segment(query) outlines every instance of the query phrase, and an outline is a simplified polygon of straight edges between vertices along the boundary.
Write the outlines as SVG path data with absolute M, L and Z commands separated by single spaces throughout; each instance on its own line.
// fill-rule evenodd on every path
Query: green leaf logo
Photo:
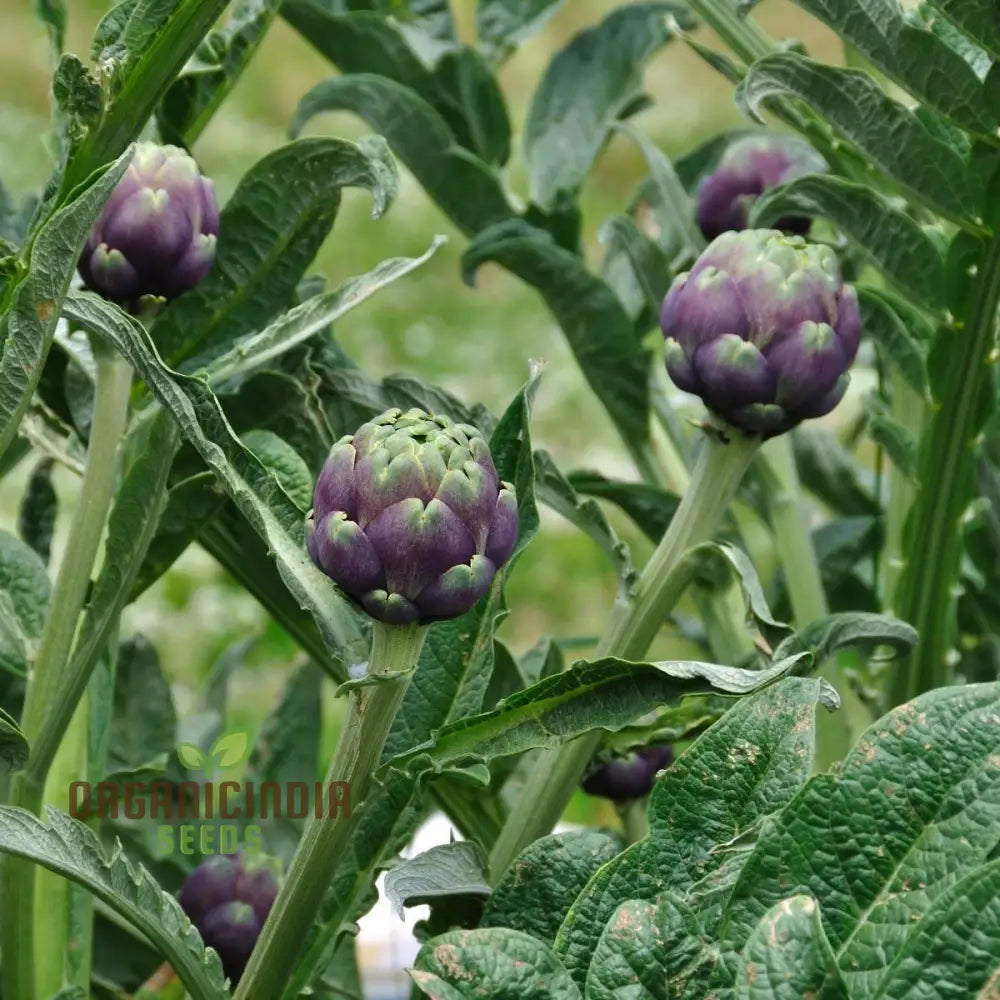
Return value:
M 191 743 L 181 743 L 177 748 L 177 754 L 180 761 L 185 768 L 189 770 L 197 770 L 202 768 L 205 764 L 206 758 L 202 751 L 195 745 Z
M 209 758 L 213 764 L 221 768 L 231 767 L 239 763 L 246 756 L 249 742 L 245 731 L 237 731 L 221 735 L 213 745 L 209 753 Z

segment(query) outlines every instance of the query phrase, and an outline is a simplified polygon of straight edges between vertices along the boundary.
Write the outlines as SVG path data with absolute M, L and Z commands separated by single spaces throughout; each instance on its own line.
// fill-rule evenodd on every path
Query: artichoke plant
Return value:
M 673 762 L 673 747 L 668 744 L 658 744 L 645 747 L 625 757 L 613 759 L 585 776 L 582 782 L 583 790 L 591 795 L 606 798 L 617 803 L 625 803 L 645 797 L 652 789 L 658 773 Z
M 212 181 L 202 176 L 195 161 L 178 147 L 139 143 L 128 169 L 111 194 L 83 249 L 78 268 L 85 285 L 110 300 L 130 306 L 146 295 L 172 299 L 199 285 L 213 265 L 220 220 Z
M 849 381 L 848 369 L 857 354 L 861 333 L 861 320 L 856 292 L 843 282 L 839 263 L 832 249 L 772 229 L 723 233 L 706 248 L 690 271 L 677 277 L 663 301 L 660 320 L 664 336 L 667 371 L 678 388 L 698 395 L 713 413 L 745 432 L 767 438 L 785 432 L 807 418 L 822 416 L 832 410 L 843 396 Z
M 726 231 L 746 229 L 752 204 L 764 191 L 807 174 L 824 173 L 829 168 L 821 156 L 804 141 L 793 136 L 778 133 L 748 136 L 737 141 L 728 147 L 714 169 L 701 183 L 698 190 L 696 210 L 698 225 L 706 239 L 712 240 Z M 808 217 L 790 216 L 779 220 L 774 226 L 786 233 L 804 235 L 809 231 L 811 221 Z
M 332 448 L 316 483 L 312 510 L 307 518 L 307 546 L 312 559 L 346 594 L 376 620 L 388 624 L 424 623 L 455 617 L 470 609 L 489 589 L 496 573 L 513 552 L 518 530 L 517 502 L 513 485 L 500 481 L 486 441 L 474 427 L 416 409 L 392 409 L 362 426 L 355 434 L 342 437 Z

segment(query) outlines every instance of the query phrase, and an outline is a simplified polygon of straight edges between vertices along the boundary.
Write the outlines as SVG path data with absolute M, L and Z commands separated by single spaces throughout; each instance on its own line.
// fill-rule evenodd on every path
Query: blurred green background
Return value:
M 500 412 L 525 379 L 531 357 L 547 361 L 534 415 L 534 443 L 550 450 L 564 469 L 587 467 L 629 479 L 635 475 L 606 417 L 587 389 L 560 334 L 536 292 L 492 265 L 483 269 L 475 290 L 462 284 L 457 261 L 465 243 L 405 171 L 399 199 L 382 220 L 372 221 L 370 199 L 360 192 L 347 191 L 340 216 L 313 269 L 334 285 L 387 257 L 420 254 L 438 232 L 450 240 L 428 265 L 379 294 L 339 324 L 335 333 L 349 352 L 371 375 L 410 372 Z M 262 637 L 233 676 L 230 725 L 255 729 L 273 702 L 297 654 L 289 641 L 204 553 L 194 547 L 127 615 L 122 635 L 139 629 L 158 647 L 182 715 L 192 691 L 221 652 L 235 640 L 255 633 Z M 296 102 L 312 86 L 335 71 L 279 19 L 246 74 L 193 150 L 224 201 L 251 163 L 283 142 Z M 614 597 L 615 582 L 603 555 L 588 539 L 545 510 L 542 531 L 517 566 L 507 593 L 512 612 L 501 634 L 520 653 L 544 635 L 585 636 L 597 631 Z M 17 196 L 41 187 L 51 166 L 45 144 L 52 59 L 45 31 L 34 17 L 32 0 L 0 0 L 0 179 Z M 671 155 L 685 151 L 717 131 L 741 122 L 729 85 L 682 43 L 672 43 L 649 63 L 645 87 L 656 103 L 634 121 Z M 502 82 L 517 135 L 533 90 L 552 55 L 578 31 L 596 22 L 619 4 L 594 0 L 570 0 L 503 66 Z M 595 268 L 601 256 L 595 233 L 605 218 L 624 209 L 646 171 L 640 155 L 627 138 L 614 138 L 583 189 L 583 206 L 589 260 Z M 819 58 L 840 62 L 839 44 L 832 35 L 785 0 L 765 0 L 754 11 L 763 26 L 777 37 L 797 37 Z M 68 50 L 87 56 L 93 29 L 108 4 L 99 0 L 69 0 Z M 311 131 L 352 137 L 369 130 L 350 115 L 326 115 L 312 123 Z M 12 527 L 26 468 L 0 486 L 0 508 L 5 526 Z M 452 7 L 465 37 L 474 37 L 474 0 L 454 0 Z M 613 520 L 641 562 L 649 551 L 648 544 L 612 511 Z M 523 166 L 516 144 L 506 183 L 518 196 L 526 195 Z M 75 483 L 65 473 L 59 480 L 61 495 L 69 500 Z M 717 44 L 707 31 L 700 40 Z

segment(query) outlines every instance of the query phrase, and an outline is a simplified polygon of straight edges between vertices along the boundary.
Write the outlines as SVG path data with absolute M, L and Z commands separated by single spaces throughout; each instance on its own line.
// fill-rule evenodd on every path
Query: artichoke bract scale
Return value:
M 172 299 L 200 284 L 214 263 L 219 225 L 219 212 L 212 182 L 201 175 L 196 162 L 179 147 L 139 143 L 128 169 L 111 194 L 84 247 L 77 269 L 87 287 L 108 299 L 123 304 L 133 304 L 145 295 Z
M 313 508 L 307 519 L 307 548 L 315 564 L 372 617 L 387 624 L 423 623 L 456 617 L 470 609 L 489 589 L 496 573 L 512 554 L 519 529 L 514 486 L 500 481 L 487 443 L 474 427 L 416 409 L 390 410 L 362 426 L 355 434 L 344 436 L 333 446 L 315 485 Z
M 712 412 L 740 430 L 767 438 L 787 431 L 805 419 L 825 415 L 841 401 L 849 381 L 848 370 L 857 353 L 861 334 L 861 320 L 856 291 L 844 282 L 834 250 L 771 229 L 724 233 L 711 243 L 688 272 L 677 277 L 664 299 L 660 317 L 667 371 L 678 388 L 698 395 Z

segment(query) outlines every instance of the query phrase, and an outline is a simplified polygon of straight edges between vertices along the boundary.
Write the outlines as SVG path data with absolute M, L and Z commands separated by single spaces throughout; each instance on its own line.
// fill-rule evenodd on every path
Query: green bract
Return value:
M 488 590 L 496 572 L 510 556 L 518 534 L 516 494 L 512 485 L 500 482 L 487 444 L 474 427 L 417 409 L 391 409 L 335 443 L 317 480 L 313 508 L 307 522 L 308 552 L 319 567 L 375 619 L 395 625 L 456 617 L 471 608 Z

